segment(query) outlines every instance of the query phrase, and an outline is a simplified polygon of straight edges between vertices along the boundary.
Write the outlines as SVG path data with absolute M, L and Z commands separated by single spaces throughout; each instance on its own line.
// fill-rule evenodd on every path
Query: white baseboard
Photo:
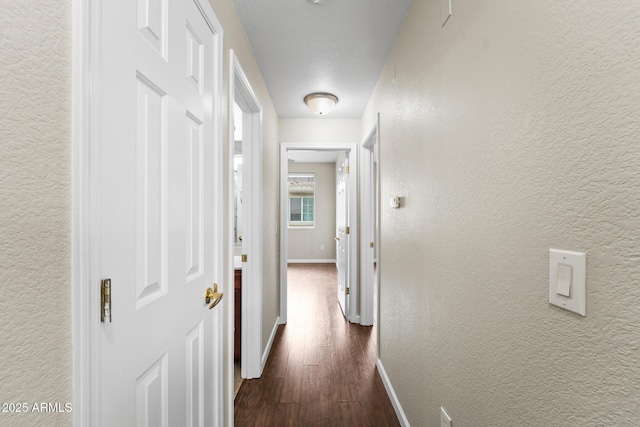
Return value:
M 394 408 L 397 417 L 402 427 L 411 427 L 402 408 L 384 368 L 381 360 L 377 359 L 376 365 L 377 367 L 383 383 Z
M 278 316 L 274 324 L 273 328 L 266 346 L 261 359 L 261 372 L 263 372 L 269 355 L 271 350 L 272 345 L 274 341 L 277 330 L 280 324 L 280 317 Z
M 336 259 L 288 259 L 287 262 L 288 264 L 305 263 L 336 263 Z

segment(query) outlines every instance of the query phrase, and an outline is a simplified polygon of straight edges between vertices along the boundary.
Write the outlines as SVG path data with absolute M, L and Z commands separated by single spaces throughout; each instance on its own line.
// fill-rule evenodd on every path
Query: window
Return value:
M 314 203 L 315 175 L 311 173 L 290 173 L 288 176 L 289 200 L 289 226 L 314 226 Z

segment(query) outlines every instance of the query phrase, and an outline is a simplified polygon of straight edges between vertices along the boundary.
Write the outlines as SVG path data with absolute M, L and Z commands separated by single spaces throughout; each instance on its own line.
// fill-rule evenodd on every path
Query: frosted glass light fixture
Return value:
M 326 114 L 332 110 L 338 102 L 338 98 L 334 95 L 329 93 L 313 93 L 305 96 L 304 101 L 311 111 L 318 115 L 322 115 Z

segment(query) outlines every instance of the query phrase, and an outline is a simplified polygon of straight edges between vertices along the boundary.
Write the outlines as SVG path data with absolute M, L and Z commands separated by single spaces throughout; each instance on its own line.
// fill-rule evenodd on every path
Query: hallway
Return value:
M 290 264 L 288 268 L 288 294 L 289 322 L 279 328 L 261 379 L 244 381 L 235 400 L 235 426 L 395 426 L 399 425 L 391 403 L 375 366 L 376 353 L 374 328 L 348 323 L 343 317 L 337 301 L 336 290 L 337 273 L 334 264 Z

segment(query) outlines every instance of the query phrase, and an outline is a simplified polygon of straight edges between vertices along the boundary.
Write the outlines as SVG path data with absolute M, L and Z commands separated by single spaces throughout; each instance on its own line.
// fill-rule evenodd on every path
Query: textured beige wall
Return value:
M 71 122 L 70 115 L 71 37 L 70 2 L 44 1 L 11 2 L 2 0 L 0 8 L 0 117 L 0 291 L 0 403 L 27 403 L 29 413 L 6 413 L 2 411 L 11 407 L 0 407 L 0 426 L 66 426 L 71 424 L 71 413 L 40 413 L 32 412 L 34 403 L 72 403 L 71 285 L 70 172 Z
M 439 426 L 439 406 L 445 406 L 455 426 L 628 426 L 640 424 L 640 14 L 637 2 L 563 1 L 453 0 L 453 17 L 441 27 L 439 1 L 416 0 L 386 65 L 363 120 L 363 130 L 368 130 L 380 110 L 382 202 L 380 351 L 383 363 L 412 426 Z M 585 318 L 548 304 L 548 253 L 549 247 L 587 252 L 587 314 Z M 406 197 L 403 208 L 391 211 L 384 201 L 395 195 Z
M 289 163 L 288 168 L 289 172 L 315 173 L 315 224 L 313 228 L 288 228 L 288 260 L 325 260 L 329 262 L 336 262 L 336 247 L 334 239 L 335 235 L 336 203 L 335 163 Z M 320 245 L 324 245 L 324 249 L 320 249 Z

